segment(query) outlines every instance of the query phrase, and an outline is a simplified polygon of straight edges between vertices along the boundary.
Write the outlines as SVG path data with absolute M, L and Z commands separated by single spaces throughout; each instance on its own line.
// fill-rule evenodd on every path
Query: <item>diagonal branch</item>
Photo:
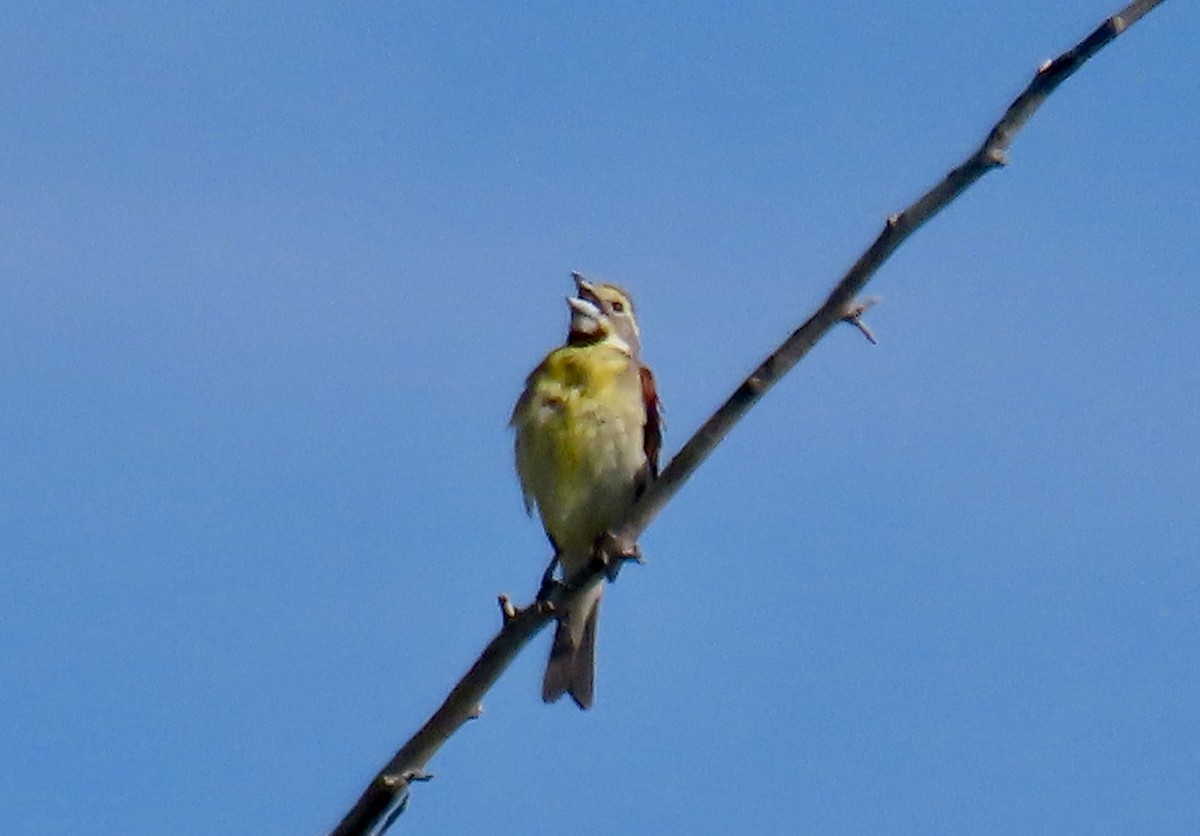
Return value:
M 620 534 L 635 540 L 742 416 L 838 322 L 854 315 L 855 298 L 887 258 L 921 226 L 953 201 L 958 195 L 993 168 L 1005 164 L 1007 150 L 1015 136 L 1046 98 L 1067 78 L 1109 42 L 1161 2 L 1157 0 L 1138 0 L 1110 18 L 1074 47 L 1041 66 L 1028 86 L 1012 103 L 977 150 L 901 213 L 889 216 L 881 233 L 838 283 L 821 307 L 754 370 L 728 400 L 696 431 L 632 511 Z
M 619 564 L 633 543 L 746 412 L 838 322 L 850 321 L 871 337 L 860 317 L 871 302 L 856 302 L 856 296 L 887 259 L 914 232 L 987 172 L 1006 163 L 1006 152 L 1018 132 L 1052 92 L 1090 58 L 1162 0 L 1136 0 L 1066 52 L 1041 66 L 1025 90 L 1014 100 L 979 148 L 931 189 L 898 214 L 888 217 L 883 230 L 834 288 L 820 308 L 753 371 L 720 408 L 692 436 L 614 532 L 608 554 L 568 582 L 567 588 L 557 588 L 544 598 L 518 611 L 502 596 L 503 627 L 425 725 L 389 760 L 330 836 L 380 836 L 403 809 L 412 782 L 427 778 L 423 768 L 445 741 L 467 721 L 478 716 L 481 699 L 528 641 L 552 620 L 554 609 L 605 577 L 604 563 Z

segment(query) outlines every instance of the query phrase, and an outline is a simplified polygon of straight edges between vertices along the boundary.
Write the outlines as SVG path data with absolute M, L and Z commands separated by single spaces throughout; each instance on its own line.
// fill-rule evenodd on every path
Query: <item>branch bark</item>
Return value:
M 591 585 L 604 581 L 607 566 L 617 566 L 623 558 L 621 545 L 633 543 L 746 412 L 797 363 L 838 322 L 851 321 L 871 337 L 859 318 L 866 306 L 855 299 L 877 270 L 905 240 L 983 175 L 1006 162 L 1006 152 L 1018 132 L 1053 91 L 1101 49 L 1163 0 L 1137 0 L 1104 22 L 1072 48 L 1042 66 L 974 153 L 903 211 L 888 217 L 882 231 L 833 289 L 823 304 L 748 376 L 719 409 L 690 438 L 613 533 L 611 549 L 567 584 L 574 592 L 556 589 L 544 599 L 518 610 L 502 595 L 503 626 L 429 720 L 383 767 L 330 836 L 362 836 L 383 834 L 404 808 L 412 782 L 428 778 L 423 769 L 444 742 L 467 721 L 479 715 L 480 700 L 525 645 L 552 620 L 553 609 Z

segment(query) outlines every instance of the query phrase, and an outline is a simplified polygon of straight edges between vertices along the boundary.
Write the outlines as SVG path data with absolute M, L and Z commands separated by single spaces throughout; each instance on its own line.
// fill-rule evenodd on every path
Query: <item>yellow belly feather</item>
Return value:
M 544 526 L 570 564 L 587 559 L 594 539 L 622 515 L 634 497 L 637 481 L 645 466 L 642 433 L 646 418 L 637 368 L 624 353 L 604 346 L 566 347 L 552 353 L 535 376 L 522 415 L 514 416 L 518 434 L 517 443 L 518 468 L 527 499 L 537 504 Z

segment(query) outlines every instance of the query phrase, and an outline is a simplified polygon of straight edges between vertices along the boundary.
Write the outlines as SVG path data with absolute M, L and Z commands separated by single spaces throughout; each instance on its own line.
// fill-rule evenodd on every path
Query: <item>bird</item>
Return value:
M 662 439 L 660 408 L 654 375 L 641 358 L 641 338 L 630 293 L 616 284 L 593 283 L 578 273 L 572 273 L 577 293 L 568 299 L 570 322 L 565 344 L 549 353 L 529 376 L 512 412 L 510 424 L 515 431 L 515 462 L 527 514 L 536 508 L 554 552 L 542 584 L 552 584 L 555 564 L 567 580 L 592 562 L 598 539 L 617 523 L 658 474 L 658 457 Z M 542 682 L 542 699 L 551 704 L 567 693 L 582 710 L 592 706 L 594 694 L 596 624 L 603 584 L 597 584 L 557 614 L 556 632 Z

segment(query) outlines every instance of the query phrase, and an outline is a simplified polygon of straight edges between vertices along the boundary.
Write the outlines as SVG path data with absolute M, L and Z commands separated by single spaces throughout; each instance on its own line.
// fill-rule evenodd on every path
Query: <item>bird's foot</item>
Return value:
M 566 585 L 551 575 L 544 575 L 541 581 L 537 595 L 535 600 L 540 603 L 544 603 L 549 601 L 550 597 L 560 590 L 564 589 Z
M 551 560 L 547 566 L 542 576 L 536 599 L 539 602 L 545 602 L 555 590 L 560 588 L 564 585 L 554 577 L 555 570 L 560 562 L 557 553 Z
M 641 564 L 645 563 L 639 545 L 633 540 L 627 537 L 609 532 L 605 532 L 597 539 L 595 551 L 596 558 L 601 564 L 609 582 L 615 582 L 621 568 L 625 563 L 630 561 Z

